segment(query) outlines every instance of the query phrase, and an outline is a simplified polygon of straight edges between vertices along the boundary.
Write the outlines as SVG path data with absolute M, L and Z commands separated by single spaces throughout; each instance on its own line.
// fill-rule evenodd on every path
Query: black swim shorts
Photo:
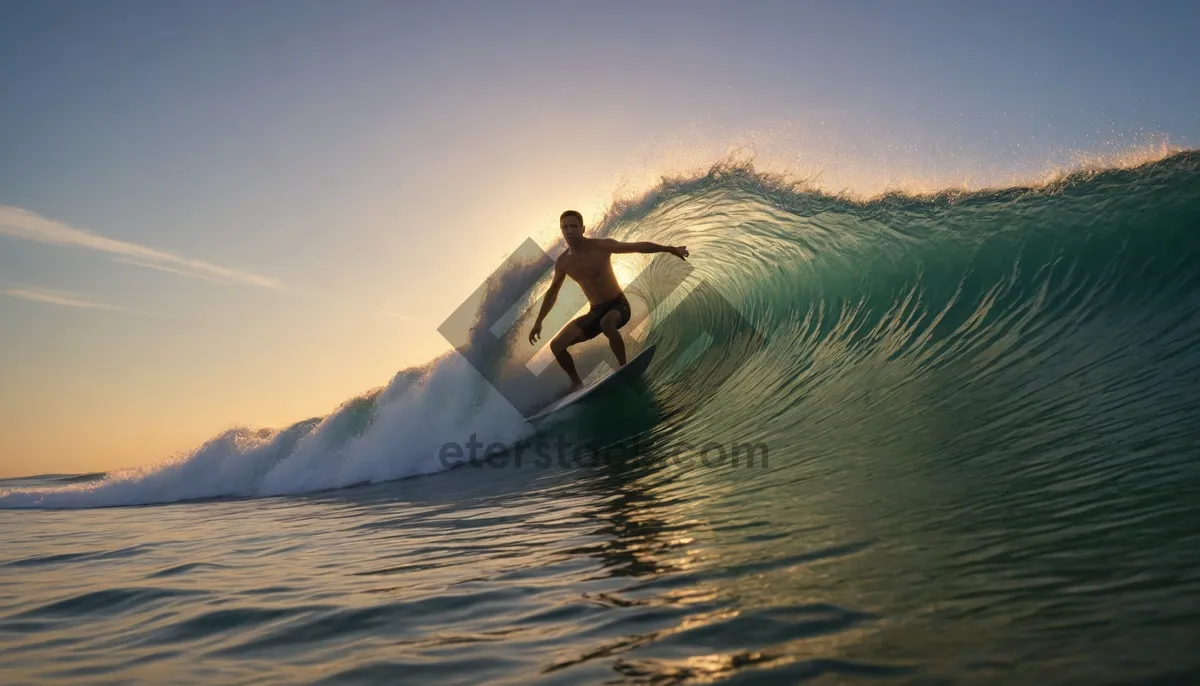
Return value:
M 589 340 L 597 336 L 602 332 L 601 325 L 602 318 L 610 311 L 614 310 L 620 312 L 620 318 L 617 324 L 618 329 L 629 321 L 631 314 L 629 302 L 623 293 L 616 298 L 604 303 L 593 305 L 587 313 L 575 319 L 572 323 L 579 327 L 583 333 L 580 341 Z

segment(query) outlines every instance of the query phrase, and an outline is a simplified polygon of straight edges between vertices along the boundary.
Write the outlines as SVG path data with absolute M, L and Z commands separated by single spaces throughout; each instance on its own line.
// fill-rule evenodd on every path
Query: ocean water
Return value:
M 0 682 L 7 684 L 609 683 L 1195 684 L 1200 674 L 1200 152 L 1182 152 L 1145 165 L 1078 172 L 1037 186 L 858 200 L 819 193 L 734 163 L 663 183 L 639 200 L 613 204 L 599 234 L 689 246 L 691 260 L 625 255 L 637 323 L 629 328 L 631 352 L 655 343 L 655 360 L 644 379 L 536 428 L 521 419 L 566 387 L 552 366 L 537 383 L 518 346 L 546 281 L 533 261 L 506 271 L 480 291 L 459 351 L 407 371 L 329 414 L 279 429 L 234 428 L 179 458 L 124 473 L 46 476 L 0 482 Z M 607 359 L 600 340 L 581 354 L 582 366 Z

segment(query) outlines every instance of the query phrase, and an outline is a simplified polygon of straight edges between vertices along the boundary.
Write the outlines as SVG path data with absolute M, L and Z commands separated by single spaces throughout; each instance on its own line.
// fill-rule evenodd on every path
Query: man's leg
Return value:
M 555 358 L 570 378 L 572 392 L 582 386 L 582 382 L 577 373 L 573 360 L 567 351 L 568 347 L 583 339 L 583 332 L 576 324 L 572 323 L 566 326 L 550 343 L 551 350 Z
M 626 363 L 626 357 L 623 339 L 619 330 L 623 317 L 621 312 L 614 310 L 609 310 L 601 320 L 601 330 L 607 338 L 611 348 L 617 360 L 619 366 L 624 366 Z

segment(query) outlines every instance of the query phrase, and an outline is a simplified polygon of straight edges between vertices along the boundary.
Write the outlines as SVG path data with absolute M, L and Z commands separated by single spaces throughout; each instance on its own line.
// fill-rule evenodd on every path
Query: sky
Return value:
M 863 192 L 1004 184 L 1140 146 L 1195 147 L 1200 141 L 1200 5 L 1186 2 L 657 2 L 653 3 L 284 1 L 179 3 L 0 0 L 0 476 L 98 471 L 149 464 L 188 451 L 234 426 L 279 427 L 333 411 L 338 405 L 449 349 L 436 328 L 524 238 L 553 236 L 561 210 L 579 208 L 591 225 L 618 194 L 635 193 L 663 173 L 684 173 L 746 150 L 762 165 L 819 177 L 832 188 Z

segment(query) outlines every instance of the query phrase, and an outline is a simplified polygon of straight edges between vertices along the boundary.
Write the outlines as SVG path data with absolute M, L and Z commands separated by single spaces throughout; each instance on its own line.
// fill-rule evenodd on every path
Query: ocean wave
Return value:
M 1196 401 L 1184 391 L 1200 381 L 1200 366 L 1192 352 L 1200 341 L 1200 233 L 1200 152 L 1181 152 L 1146 164 L 1087 168 L 1024 187 L 969 192 L 950 189 L 925 195 L 889 194 L 865 200 L 825 193 L 741 163 L 723 163 L 691 176 L 669 179 L 635 199 L 615 202 L 595 232 L 617 238 L 687 245 L 692 254 L 683 288 L 667 289 L 681 265 L 647 255 L 622 256 L 633 273 L 648 269 L 630 292 L 650 320 L 643 342 L 660 346 L 649 381 L 657 403 L 680 416 L 714 415 L 725 430 L 793 424 L 853 398 L 872 397 L 835 427 L 811 425 L 811 431 L 847 430 L 847 422 L 871 422 L 871 411 L 902 401 L 903 389 L 921 384 L 929 404 L 955 403 L 966 387 L 991 395 L 1004 413 L 978 417 L 963 433 L 1003 424 L 1015 441 L 1030 434 L 1031 416 L 1059 413 L 1076 432 L 1103 432 L 1093 417 L 1125 418 L 1111 403 L 1154 405 L 1159 417 L 1194 416 Z M 0 507 L 103 507 L 228 497 L 260 497 L 309 492 L 432 474 L 447 470 L 438 453 L 443 445 L 468 439 L 512 445 L 534 434 L 522 416 L 561 388 L 522 387 L 517 408 L 511 392 L 502 397 L 460 353 L 453 352 L 395 376 L 389 384 L 352 399 L 330 414 L 278 430 L 235 427 L 189 452 L 157 465 L 65 482 L 17 483 L 0 493 Z M 497 321 L 518 301 L 527 309 L 514 331 L 524 330 L 546 282 L 523 294 L 514 294 L 515 282 L 502 279 L 481 296 L 478 321 Z M 1090 419 L 1078 413 L 1100 400 L 1108 404 Z M 698 355 L 691 352 L 702 337 L 708 346 Z M 667 373 L 685 361 L 687 373 Z

